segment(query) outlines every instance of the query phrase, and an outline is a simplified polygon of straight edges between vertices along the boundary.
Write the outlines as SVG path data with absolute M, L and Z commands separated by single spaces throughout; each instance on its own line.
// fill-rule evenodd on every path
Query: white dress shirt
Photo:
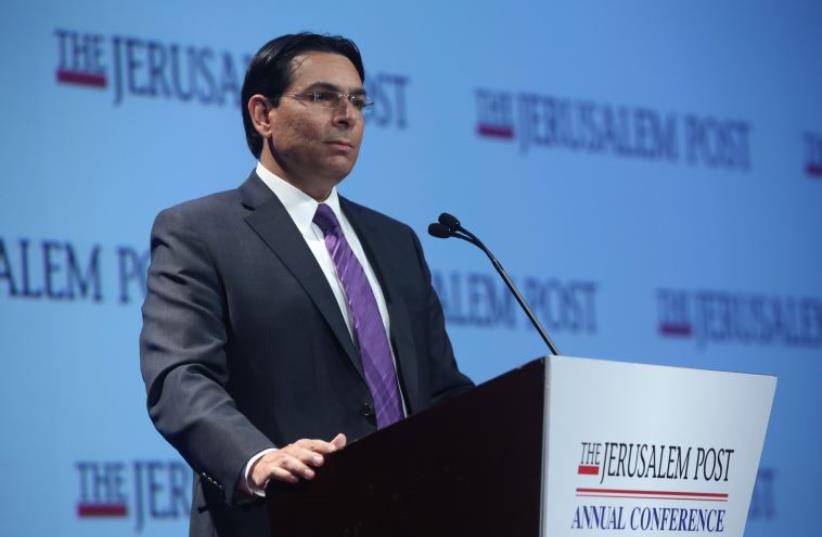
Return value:
M 298 229 L 321 268 L 329 284 L 344 318 L 350 335 L 354 338 L 352 321 L 343 287 L 337 275 L 334 263 L 325 245 L 323 232 L 313 221 L 319 202 L 265 168 L 262 164 L 258 163 L 256 173 L 266 185 L 279 199 Z M 327 199 L 322 202 L 330 207 L 339 222 L 346 240 L 363 268 L 375 297 L 386 332 L 390 334 L 389 318 L 383 293 L 374 271 L 367 258 L 357 235 L 340 207 L 337 189 L 333 188 Z
M 334 263 L 325 245 L 323 232 L 313 221 L 319 202 L 273 173 L 258 162 L 256 172 L 265 185 L 276 195 L 290 216 L 320 267 L 333 293 L 352 339 L 355 340 L 350 312 L 342 284 L 338 277 Z M 337 189 L 333 188 L 328 198 L 322 202 L 329 206 L 339 222 L 344 236 L 357 259 L 362 266 L 374 295 L 387 336 L 390 342 L 390 321 L 383 292 L 372 267 L 354 230 L 340 207 Z M 276 449 L 267 449 L 257 454 L 249 460 L 245 467 L 244 473 L 245 479 L 240 481 L 240 485 L 245 491 L 264 497 L 264 489 L 255 486 L 250 478 L 250 471 L 253 465 L 260 457 Z M 396 370 L 396 359 L 389 345 L 394 363 Z M 407 413 L 404 400 L 402 402 L 403 411 Z

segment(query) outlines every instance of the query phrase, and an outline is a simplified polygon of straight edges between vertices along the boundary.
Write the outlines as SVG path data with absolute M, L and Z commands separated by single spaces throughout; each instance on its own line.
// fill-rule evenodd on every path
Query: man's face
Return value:
M 273 157 L 285 178 L 305 191 L 328 190 L 349 174 L 357 159 L 364 129 L 362 114 L 345 98 L 337 106 L 330 108 L 314 102 L 309 95 L 316 91 L 352 94 L 363 93 L 362 81 L 354 66 L 346 57 L 338 54 L 321 52 L 309 52 L 293 58 L 292 82 L 284 92 L 277 107 L 269 110 L 272 128 L 271 137 Z

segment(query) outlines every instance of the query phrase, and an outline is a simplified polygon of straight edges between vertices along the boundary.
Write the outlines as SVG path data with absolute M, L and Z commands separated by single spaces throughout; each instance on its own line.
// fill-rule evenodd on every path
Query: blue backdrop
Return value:
M 232 2 L 231 7 L 199 2 L 5 1 L 0 8 L 0 41 L 4 49 L 0 202 L 0 354 L 5 372 L 0 385 L 0 468 L 6 484 L 0 492 L 1 525 L 14 535 L 184 535 L 192 477 L 178 456 L 156 433 L 147 418 L 137 350 L 150 224 L 160 208 L 239 184 L 254 166 L 242 133 L 238 96 L 246 63 L 260 45 L 275 35 L 303 30 L 344 34 L 358 42 L 366 63 L 368 89 L 374 100 L 359 164 L 341 186 L 342 194 L 410 223 L 422 236 L 462 369 L 480 382 L 546 352 L 481 254 L 464 244 L 424 237 L 426 225 L 445 209 L 456 214 L 498 254 L 566 354 L 778 375 L 779 384 L 746 535 L 815 535 L 814 511 L 820 502 L 822 423 L 822 143 L 822 5 L 814 1 L 457 2 Z

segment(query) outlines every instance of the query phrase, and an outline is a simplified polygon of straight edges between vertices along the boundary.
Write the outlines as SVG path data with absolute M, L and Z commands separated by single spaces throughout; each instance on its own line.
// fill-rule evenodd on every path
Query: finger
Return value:
M 295 445 L 314 451 L 321 454 L 326 454 L 331 453 L 337 450 L 337 447 L 331 443 L 316 439 L 303 439 L 295 442 Z
M 285 469 L 278 466 L 271 466 L 269 469 L 269 479 L 273 479 L 279 481 L 290 483 L 297 483 L 300 479 L 294 475 L 289 471 Z
M 315 475 L 314 471 L 296 457 L 284 453 L 279 465 L 282 468 L 289 471 L 294 475 L 308 479 L 312 479 Z
M 290 455 L 295 457 L 304 463 L 313 466 L 321 466 L 324 462 L 324 457 L 315 451 L 293 444 L 284 448 L 284 451 Z
M 342 449 L 347 443 L 347 438 L 343 433 L 339 433 L 331 440 L 331 444 L 335 446 L 336 449 Z

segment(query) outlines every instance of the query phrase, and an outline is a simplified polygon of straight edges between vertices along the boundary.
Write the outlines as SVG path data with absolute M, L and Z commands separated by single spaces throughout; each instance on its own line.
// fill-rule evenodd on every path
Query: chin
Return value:
M 350 171 L 350 169 L 348 172 L 332 175 L 330 181 L 331 181 L 335 184 L 339 184 L 342 181 L 349 175 Z
M 334 179 L 338 182 L 345 178 L 345 177 L 349 175 L 353 168 L 353 163 L 347 162 L 343 165 L 329 166 L 327 177 Z

